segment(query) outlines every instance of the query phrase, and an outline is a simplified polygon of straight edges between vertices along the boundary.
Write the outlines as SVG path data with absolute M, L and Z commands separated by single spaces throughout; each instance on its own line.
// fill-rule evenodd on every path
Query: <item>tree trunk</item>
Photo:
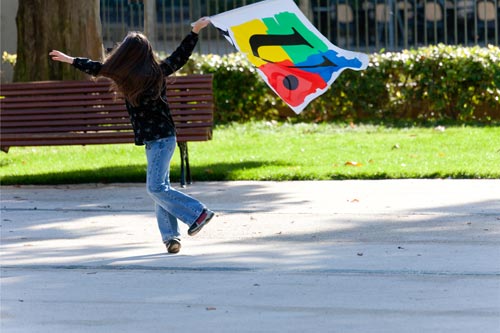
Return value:
M 144 32 L 147 37 L 154 47 L 154 41 L 156 41 L 156 0 L 144 0 Z
M 313 14 L 312 9 L 311 0 L 299 0 L 299 7 L 305 16 L 312 22 L 313 20 Z
M 14 81 L 72 80 L 83 79 L 87 76 L 66 63 L 53 62 L 48 54 L 51 50 L 56 49 L 73 56 L 87 57 L 96 60 L 102 59 L 103 51 L 101 29 L 99 0 L 19 0 L 19 6 L 16 19 L 18 34 L 17 60 L 14 72 Z

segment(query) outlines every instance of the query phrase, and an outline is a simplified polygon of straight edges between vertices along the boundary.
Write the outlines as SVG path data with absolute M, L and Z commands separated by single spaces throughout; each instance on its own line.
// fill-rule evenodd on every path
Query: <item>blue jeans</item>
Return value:
M 154 201 L 157 221 L 163 242 L 167 242 L 172 238 L 180 236 L 180 231 L 177 219 L 190 226 L 201 214 L 205 206 L 197 200 L 185 194 L 174 189 L 170 185 L 169 177 L 170 169 L 170 162 L 176 147 L 176 137 L 168 137 L 157 140 L 144 142 L 146 146 L 147 168 L 147 191 Z

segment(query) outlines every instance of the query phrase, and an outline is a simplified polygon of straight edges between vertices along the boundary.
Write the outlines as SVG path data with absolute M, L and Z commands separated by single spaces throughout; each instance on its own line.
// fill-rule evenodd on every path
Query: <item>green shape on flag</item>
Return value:
M 300 19 L 293 13 L 287 12 L 283 12 L 275 15 L 274 17 L 264 18 L 262 20 L 268 28 L 267 34 L 274 34 L 279 35 L 288 34 L 292 34 L 294 33 L 293 29 L 299 33 L 311 46 L 305 44 L 299 45 L 283 45 L 282 47 L 294 63 L 299 63 L 307 60 L 310 55 L 328 51 L 328 46 L 302 23 Z

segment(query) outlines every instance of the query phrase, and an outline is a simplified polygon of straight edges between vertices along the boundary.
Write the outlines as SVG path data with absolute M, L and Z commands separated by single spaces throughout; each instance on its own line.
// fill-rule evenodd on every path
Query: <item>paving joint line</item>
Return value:
M 249 272 L 253 273 L 262 272 L 285 274 L 313 274 L 348 275 L 387 276 L 410 276 L 433 277 L 479 277 L 483 278 L 496 277 L 500 277 L 500 271 L 483 272 L 473 271 L 444 271 L 422 270 L 401 270 L 379 269 L 351 269 L 347 268 L 343 269 L 284 269 L 280 270 L 265 268 L 248 267 L 208 266 L 157 266 L 135 265 L 18 265 L 9 265 L 5 266 L 0 266 L 2 270 L 63 270 L 71 271 L 75 270 L 96 271 L 162 271 L 201 272 Z

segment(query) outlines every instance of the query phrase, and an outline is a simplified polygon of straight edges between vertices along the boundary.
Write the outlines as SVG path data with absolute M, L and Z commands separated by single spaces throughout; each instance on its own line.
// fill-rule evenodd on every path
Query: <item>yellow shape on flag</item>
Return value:
M 240 51 L 246 53 L 249 60 L 252 63 L 257 67 L 264 65 L 270 61 L 273 62 L 280 62 L 286 60 L 292 60 L 280 45 L 272 46 L 266 46 L 259 49 L 259 57 L 254 56 L 251 46 L 249 42 L 251 36 L 259 34 L 266 35 L 268 32 L 268 27 L 260 20 L 253 20 L 240 25 L 231 27 L 235 39 L 240 49 Z M 268 61 L 261 60 L 263 59 Z

